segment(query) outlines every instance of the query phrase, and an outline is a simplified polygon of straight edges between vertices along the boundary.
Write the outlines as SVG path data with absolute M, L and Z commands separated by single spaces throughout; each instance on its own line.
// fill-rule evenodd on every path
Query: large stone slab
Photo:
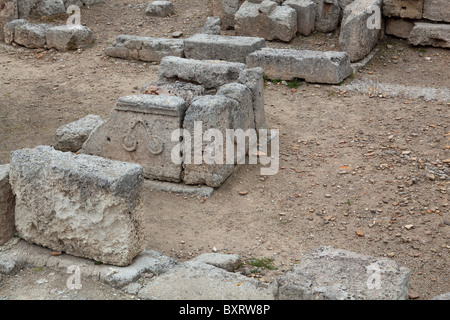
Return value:
M 46 44 L 46 32 L 51 26 L 47 24 L 31 24 L 23 24 L 15 27 L 14 36 L 14 42 L 20 45 L 24 46 L 28 48 L 43 48 Z
M 100 116 L 91 114 L 78 120 L 68 124 L 62 126 L 57 129 L 53 138 L 52 145 L 55 149 L 66 152 L 70 151 L 75 152 L 79 151 L 82 147 L 85 141 L 89 138 L 90 134 L 94 131 L 96 127 L 102 124 L 104 122 Z
M 198 262 L 189 261 L 179 265 L 163 274 L 150 280 L 138 293 L 138 297 L 142 299 L 157 300 L 272 300 L 273 298 L 269 285 L 236 273 L 232 273 L 210 265 Z
M 181 181 L 181 164 L 172 163 L 171 151 L 179 143 L 171 140 L 172 132 L 181 128 L 186 108 L 185 100 L 175 96 L 151 95 L 144 94 L 122 97 L 118 100 L 108 119 L 93 132 L 83 146 L 83 153 L 94 155 L 117 160 L 140 164 L 143 168 L 145 177 L 176 182 Z
M 446 0 L 424 0 L 423 9 L 423 18 L 431 20 L 436 21 L 450 22 L 450 1 Z
M 204 86 L 207 89 L 216 89 L 225 84 L 232 82 L 236 82 L 240 74 L 247 66 L 242 63 L 213 60 L 206 60 L 186 59 L 175 57 L 166 57 L 161 60 L 158 72 L 158 81 L 168 82 L 183 81 L 190 82 Z
M 106 49 L 105 54 L 112 57 L 126 59 L 139 60 L 151 62 L 160 62 L 163 57 L 169 56 L 184 57 L 184 41 L 181 39 L 171 39 L 157 38 L 123 35 L 119 35 L 115 40 L 111 46 Z
M 261 37 L 267 40 L 280 40 L 286 42 L 291 41 L 295 36 L 297 32 L 297 12 L 289 6 L 279 6 L 274 1 L 265 0 L 259 3 L 255 3 L 250 1 L 245 1 L 241 6 L 235 16 L 235 28 L 237 35 L 244 36 Z
M 397 17 L 415 19 L 421 19 L 423 10 L 424 0 L 384 0 L 382 10 L 384 15 L 390 17 Z
M 33 149 L 14 150 L 11 154 L 10 182 L 16 198 L 15 215 L 16 228 L 20 237 L 28 242 L 38 244 L 56 251 L 61 251 L 72 255 L 91 259 L 118 266 L 127 266 L 143 250 L 144 238 L 141 216 L 135 208 L 139 204 L 143 180 L 143 171 L 141 166 L 82 154 L 64 153 L 47 146 L 39 146 Z
M 240 62 L 245 63 L 247 55 L 266 46 L 265 41 L 263 38 L 233 36 L 226 36 L 203 34 L 197 34 L 189 38 L 184 41 L 185 49 L 185 57 L 189 59 L 208 60 L 222 60 L 234 62 Z
M 315 24 L 316 8 L 316 4 L 311 0 L 287 0 L 283 2 L 283 5 L 288 6 L 296 10 L 297 14 L 297 33 L 306 36 L 310 35 L 314 30 Z
M 250 67 L 261 67 L 264 71 L 265 75 L 270 79 L 274 79 L 291 80 L 295 78 L 303 79 L 308 82 L 316 83 L 337 84 L 353 73 L 347 52 L 337 52 L 331 51 L 327 52 L 304 50 L 264 48 L 251 54 L 247 58 L 247 65 Z
M 63 25 L 49 28 L 46 33 L 46 38 L 47 48 L 54 48 L 60 51 L 74 50 L 87 47 L 93 43 L 95 39 L 92 32 L 88 27 L 79 25 Z
M 0 165 L 0 245 L 3 245 L 13 237 L 15 232 L 15 221 L 14 214 L 15 202 L 15 198 L 12 192 L 11 187 L 9 181 L 9 175 L 10 165 Z
M 379 41 L 381 34 L 381 23 L 380 21 L 379 29 L 376 25 L 372 25 L 372 19 L 377 20 L 372 17 L 374 13 L 367 9 L 375 6 L 379 8 L 382 4 L 382 0 L 357 0 L 347 6 L 344 13 L 341 25 L 339 40 L 339 45 L 342 50 L 348 53 L 351 62 L 359 61 L 369 54 Z M 377 19 L 381 21 L 381 15 Z
M 315 28 L 317 31 L 326 33 L 334 31 L 338 26 L 340 19 L 341 10 L 339 4 L 338 0 L 312 0 L 316 3 Z
M 300 263 L 275 281 L 274 290 L 275 299 L 282 300 L 408 300 L 408 287 L 410 272 L 408 268 L 400 266 L 394 261 L 384 258 L 376 258 L 344 250 L 327 247 L 321 247 L 302 257 Z
M 443 24 L 425 23 L 417 22 L 411 31 L 410 35 L 408 39 L 409 43 L 414 45 L 429 46 L 445 48 L 450 48 L 450 24 Z
M 209 0 L 209 10 L 212 16 L 218 16 L 220 19 L 220 24 L 222 29 L 225 30 L 229 29 L 233 29 L 235 25 L 235 15 L 243 1 L 244 0 Z

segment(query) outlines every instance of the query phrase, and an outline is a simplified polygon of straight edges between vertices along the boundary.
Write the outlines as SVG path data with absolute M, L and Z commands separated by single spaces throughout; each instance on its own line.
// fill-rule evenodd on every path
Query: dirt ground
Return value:
M 449 274 L 450 222 L 449 210 L 450 164 L 444 160 L 450 158 L 449 102 L 442 102 L 380 97 L 340 90 L 338 86 L 309 84 L 304 82 L 296 89 L 266 81 L 265 108 L 269 127 L 280 131 L 280 169 L 277 175 L 261 177 L 259 165 L 242 165 L 208 200 L 148 190 L 143 197 L 146 220 L 147 248 L 158 251 L 179 261 L 184 261 L 215 248 L 218 252 L 239 254 L 245 259 L 269 257 L 276 270 L 260 269 L 248 275 L 269 283 L 297 263 L 303 255 L 320 246 L 331 246 L 373 256 L 388 257 L 411 269 L 410 294 L 412 299 L 429 299 L 450 290 Z M 63 53 L 52 50 L 0 49 L 0 164 L 9 163 L 9 151 L 39 145 L 50 145 L 55 131 L 60 126 L 90 114 L 96 114 L 106 118 L 119 97 L 139 92 L 142 85 L 156 79 L 158 66 L 151 63 L 128 61 L 106 57 L 104 51 L 120 33 L 169 38 L 174 31 L 182 31 L 185 38 L 197 33 L 207 17 L 206 0 L 173 0 L 177 15 L 167 18 L 148 18 L 139 6 L 145 2 L 130 0 L 112 0 L 105 3 L 82 9 L 81 21 L 95 33 L 97 40 L 93 47 L 75 52 Z M 385 83 L 424 87 L 450 88 L 449 50 L 412 47 L 403 40 L 387 37 L 379 44 L 380 50 L 367 66 L 348 79 L 370 79 Z M 68 292 L 65 286 L 66 275 L 60 275 L 49 269 L 27 269 L 13 277 L 3 276 L 0 298 L 13 299 L 137 299 L 99 283 L 86 283 L 79 292 Z M 299 36 L 290 43 L 270 42 L 267 46 L 322 50 L 338 50 L 337 33 L 325 34 L 315 33 L 306 38 Z

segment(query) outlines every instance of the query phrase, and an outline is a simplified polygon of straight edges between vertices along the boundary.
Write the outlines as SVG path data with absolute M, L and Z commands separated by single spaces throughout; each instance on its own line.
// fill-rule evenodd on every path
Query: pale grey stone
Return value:
M 281 49 L 264 48 L 251 54 L 247 58 L 247 65 L 250 67 L 261 67 L 264 71 L 265 75 L 270 79 L 274 79 L 291 80 L 295 78 L 303 79 L 308 82 L 317 83 L 338 84 L 353 73 L 348 54 L 345 52 L 339 52 L 331 51 L 325 52 L 305 50 Z
M 428 23 L 416 22 L 412 30 L 409 37 L 408 42 L 414 45 L 429 46 L 445 48 L 450 48 L 450 24 L 440 24 Z
M 102 117 L 95 115 L 90 114 L 83 118 L 68 124 L 64 125 L 57 129 L 54 137 L 53 138 L 52 146 L 57 150 L 66 152 L 68 151 L 75 152 L 79 151 L 82 147 L 85 141 L 89 138 L 90 134 L 94 131 L 96 127 L 103 123 Z
M 35 6 L 33 7 L 32 8 L 30 13 L 39 16 L 49 16 L 59 14 L 66 13 L 66 8 L 64 4 L 63 0 L 38 0 Z
M 56 251 L 62 251 L 72 255 L 92 259 L 119 266 L 126 266 L 143 250 L 144 238 L 141 213 L 134 208 L 140 203 L 143 175 L 142 166 L 82 154 L 78 155 L 68 152 L 57 151 L 47 146 L 39 146 L 33 149 L 22 149 L 11 152 L 10 184 L 16 197 L 15 216 L 16 228 L 20 237 L 28 242 L 38 244 Z
M 241 0 L 209 0 L 209 10 L 212 16 L 216 16 L 220 18 L 220 22 L 222 30 L 233 29 L 235 25 L 235 15 L 243 1 Z
M 189 108 L 190 103 L 195 97 L 200 96 L 205 94 L 205 87 L 191 83 L 178 81 L 174 82 L 166 82 L 156 81 L 145 84 L 140 91 L 143 94 L 159 95 L 174 96 L 182 98 L 186 103 Z
M 248 87 L 242 84 L 236 83 L 229 83 L 219 88 L 216 95 L 222 95 L 231 99 L 236 100 L 239 104 L 239 108 L 243 111 L 244 119 L 244 124 L 241 129 L 245 131 L 249 129 L 255 129 L 255 120 L 253 107 L 252 92 Z
M 311 0 L 287 0 L 283 2 L 283 6 L 289 6 L 294 9 L 297 13 L 297 33 L 306 36 L 310 35 L 314 31 L 315 23 L 316 10 L 315 8 L 316 4 Z
M 414 19 L 421 19 L 423 10 L 424 0 L 383 0 L 383 4 L 382 9 L 383 15 L 390 17 L 396 17 Z
M 450 300 L 450 292 L 448 292 L 443 294 L 442 294 L 435 297 L 430 300 Z
M 272 300 L 273 298 L 269 285 L 236 273 L 232 273 L 210 265 L 198 262 L 190 262 L 183 263 L 163 274 L 150 280 L 138 293 L 138 297 L 142 299 L 161 300 Z
M 221 31 L 221 22 L 220 17 L 216 16 L 214 17 L 207 17 L 207 18 L 204 25 L 203 26 L 199 32 L 203 34 L 220 35 Z
M 15 230 L 15 218 L 14 214 L 15 208 L 15 198 L 12 192 L 11 187 L 9 181 L 9 175 L 10 165 L 9 164 L 5 165 L 0 165 L 0 246 L 4 244 L 8 241 L 14 236 Z
M 49 28 L 46 33 L 46 38 L 47 48 L 54 48 L 60 51 L 76 50 L 77 49 L 84 48 L 92 44 L 95 39 L 92 32 L 88 27 L 79 25 L 67 26 L 69 25 L 58 26 Z
M 316 3 L 315 28 L 317 31 L 326 33 L 334 31 L 337 27 L 339 23 L 341 10 L 339 5 L 338 0 L 312 0 Z
M 149 16 L 166 17 L 175 13 L 173 3 L 170 1 L 154 1 L 146 7 L 145 13 Z
M 243 260 L 239 255 L 235 254 L 210 253 L 209 253 L 204 253 L 190 260 L 190 261 L 199 262 L 215 266 L 216 267 L 231 272 L 235 271 L 243 261 Z
M 384 258 L 376 258 L 344 250 L 327 247 L 321 247 L 302 257 L 299 263 L 275 281 L 273 289 L 274 297 L 281 300 L 408 300 L 408 287 L 410 272 L 408 268 L 400 266 L 394 261 Z
M 3 29 L 4 31 L 4 40 L 6 44 L 12 44 L 14 41 L 15 28 L 17 27 L 28 23 L 28 21 L 24 19 L 15 19 L 5 24 Z
M 5 40 L 4 28 L 5 24 L 6 24 L 11 21 L 18 18 L 17 4 L 17 0 L 0 0 L 0 42 L 6 41 Z M 9 43 L 7 42 L 7 44 L 11 44 Z
M 190 196 L 197 196 L 203 198 L 207 198 L 211 197 L 214 192 L 214 188 L 206 186 L 192 186 L 179 183 L 175 183 L 163 181 L 151 180 L 145 180 L 144 187 L 148 188 L 151 190 L 170 192 L 176 194 L 180 194 Z
M 245 63 L 247 55 L 266 46 L 264 38 L 213 35 L 205 34 L 197 34 L 189 38 L 184 41 L 185 49 L 185 57 L 189 59 L 208 60 L 220 60 Z
M 83 153 L 89 154 L 122 161 L 140 164 L 143 168 L 145 177 L 154 179 L 178 182 L 181 178 L 182 166 L 172 161 L 171 151 L 179 143 L 171 140 L 172 132 L 181 128 L 186 108 L 185 100 L 175 96 L 153 95 L 142 94 L 119 98 L 108 119 L 95 129 L 83 146 Z
M 43 48 L 46 44 L 46 32 L 51 26 L 47 24 L 31 24 L 23 24 L 15 27 L 14 36 L 14 42 L 20 45 L 24 46 L 28 48 Z
M 423 18 L 435 21 L 450 22 L 450 1 L 446 0 L 424 0 L 423 9 Z

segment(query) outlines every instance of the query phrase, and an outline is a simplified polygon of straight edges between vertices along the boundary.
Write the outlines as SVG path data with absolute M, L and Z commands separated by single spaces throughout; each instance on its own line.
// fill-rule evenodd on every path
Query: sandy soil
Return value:
M 301 259 L 302 255 L 320 246 L 331 246 L 374 256 L 386 256 L 411 269 L 410 293 L 414 299 L 428 299 L 450 290 L 448 257 L 450 247 L 449 184 L 450 168 L 442 161 L 450 157 L 449 103 L 395 98 L 371 97 L 367 94 L 347 92 L 333 86 L 302 83 L 296 90 L 266 81 L 265 106 L 269 127 L 280 130 L 280 169 L 278 175 L 261 177 L 259 165 L 243 165 L 208 199 L 151 191 L 143 195 L 148 240 L 147 247 L 182 261 L 216 248 L 218 252 L 241 254 L 245 259 L 266 257 L 272 259 L 276 270 L 261 269 L 250 275 L 263 281 L 270 282 Z M 148 18 L 138 6 L 142 1 L 114 1 L 82 9 L 82 22 L 92 29 L 97 39 L 94 47 L 76 52 L 62 53 L 51 50 L 0 49 L 0 164 L 8 163 L 10 150 L 51 144 L 53 134 L 58 127 L 92 113 L 107 118 L 117 98 L 137 92 L 142 85 L 157 78 L 157 65 L 104 57 L 104 49 L 120 34 L 133 34 L 169 38 L 172 32 L 181 31 L 188 37 L 198 32 L 207 16 L 206 0 L 174 0 L 177 15 L 167 18 Z M 450 88 L 449 50 L 412 47 L 402 40 L 386 37 L 375 57 L 352 78 L 423 87 Z M 59 275 L 51 270 L 27 269 L 13 277 L 3 276 L 0 297 L 11 299 L 132 299 L 136 298 L 92 282 L 77 293 L 64 291 L 66 275 Z M 325 35 L 316 33 L 307 38 L 299 37 L 288 44 L 273 41 L 269 46 L 321 50 L 338 50 L 337 33 Z

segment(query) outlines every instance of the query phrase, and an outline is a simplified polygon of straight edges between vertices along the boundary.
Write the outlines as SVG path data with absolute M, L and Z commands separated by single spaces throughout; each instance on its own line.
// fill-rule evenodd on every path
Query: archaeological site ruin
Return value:
M 448 200 L 450 175 L 449 144 L 450 76 L 450 0 L 194 0 L 151 1 L 131 0 L 0 0 L 0 299 L 103 299 L 110 299 L 114 289 L 114 299 L 173 300 L 449 300 L 448 262 L 450 222 Z M 94 297 L 79 285 L 80 281 L 105 285 L 104 296 Z M 63 288 L 42 290 L 58 274 L 64 281 Z M 29 281 L 27 289 L 19 281 Z M 36 270 L 49 271 L 36 276 Z

